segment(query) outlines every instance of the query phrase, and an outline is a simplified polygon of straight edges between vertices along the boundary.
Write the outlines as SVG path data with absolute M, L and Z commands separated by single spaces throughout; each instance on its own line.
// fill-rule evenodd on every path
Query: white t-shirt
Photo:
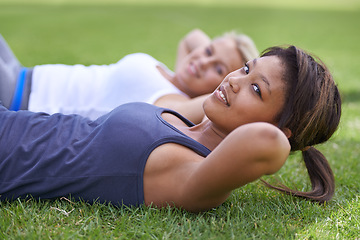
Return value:
M 156 66 L 161 65 L 166 68 L 164 65 L 149 55 L 142 53 L 135 53 L 126 56 L 116 63 L 108 65 L 92 65 L 88 66 L 80 65 L 74 65 L 52 64 L 35 66 L 33 70 L 31 91 L 29 101 L 29 110 L 39 112 L 73 114 L 79 114 L 94 119 L 109 112 L 116 107 L 122 104 L 130 102 L 144 102 L 152 104 L 160 97 L 169 94 L 184 94 L 170 82 L 161 75 Z

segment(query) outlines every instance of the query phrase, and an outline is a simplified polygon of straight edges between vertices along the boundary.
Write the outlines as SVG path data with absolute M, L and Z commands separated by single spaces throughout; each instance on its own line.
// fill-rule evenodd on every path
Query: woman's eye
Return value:
M 212 54 L 212 52 L 210 48 L 208 46 L 205 50 L 205 52 L 207 56 L 211 56 Z
M 216 70 L 218 74 L 222 76 L 223 75 L 223 71 L 221 67 L 220 66 L 216 66 Z
M 261 91 L 258 85 L 256 84 L 254 84 L 252 85 L 254 90 L 256 93 L 257 94 L 258 94 L 261 99 L 262 97 Z
M 246 63 L 244 67 L 243 67 L 246 74 L 249 74 L 249 68 L 247 64 Z

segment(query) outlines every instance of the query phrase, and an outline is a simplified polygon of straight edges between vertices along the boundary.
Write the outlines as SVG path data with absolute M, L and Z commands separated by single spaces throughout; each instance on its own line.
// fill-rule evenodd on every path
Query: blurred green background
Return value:
M 230 216 L 234 214 L 246 214 L 245 222 L 237 223 L 242 218 L 232 218 L 215 226 L 229 234 L 234 229 L 247 229 L 244 233 L 247 237 L 275 235 L 284 236 L 298 236 L 305 238 L 354 239 L 359 231 L 360 197 L 360 66 L 360 0 L 305 0 L 301 1 L 289 0 L 260 0 L 256 1 L 216 0 L 18 0 L 0 0 L 0 31 L 24 66 L 49 63 L 84 64 L 107 64 L 115 62 L 127 54 L 135 52 L 143 52 L 148 53 L 172 68 L 175 62 L 177 44 L 184 35 L 194 28 L 200 28 L 213 37 L 232 30 L 246 33 L 253 38 L 260 51 L 273 45 L 294 44 L 317 55 L 327 64 L 339 86 L 343 99 L 343 113 L 340 127 L 331 141 L 319 147 L 329 161 L 334 171 L 337 187 L 334 199 L 328 206 L 319 209 L 317 205 L 305 205 L 301 212 L 286 215 L 282 213 L 298 209 L 301 203 L 281 197 L 275 201 L 273 191 L 260 188 L 261 184 L 251 184 L 234 193 L 223 211 L 221 207 L 216 214 Z M 276 175 L 289 186 L 297 186 L 301 190 L 305 190 L 308 182 L 304 168 L 300 167 L 295 154 Z M 280 223 L 281 233 L 277 230 L 267 231 L 265 226 L 278 219 Z M 198 219 L 203 225 L 194 225 L 200 229 L 208 225 L 208 217 Z M 254 217 L 262 227 L 260 235 L 251 221 Z M 160 214 L 159 221 L 166 221 L 166 214 Z M 153 227 L 149 222 L 141 227 L 149 226 L 150 232 Z M 176 220 L 171 228 L 177 230 Z M 154 236 L 161 236 L 161 229 Z M 174 214 L 182 219 L 181 214 Z M 22 215 L 16 215 L 20 220 Z M 185 231 L 181 236 L 187 236 Z
M 294 44 L 318 55 L 329 65 L 342 88 L 347 91 L 355 90 L 353 84 L 360 88 L 360 81 L 355 80 L 359 74 L 357 64 L 350 64 L 359 61 L 360 43 L 359 11 L 360 1 L 350 0 L 341 1 L 327 0 L 312 1 L 278 0 L 273 1 L 199 0 L 177 0 L 171 1 L 157 0 L 39 0 L 0 0 L 0 30 L 24 65 L 29 66 L 36 64 L 60 62 L 69 63 L 99 64 L 117 61 L 126 54 L 139 51 L 151 54 L 171 67 L 174 62 L 177 44 L 181 37 L 193 28 L 201 28 L 211 36 L 221 35 L 224 31 L 235 30 L 241 31 L 253 37 L 260 51 L 272 45 L 285 44 Z M 347 69 L 344 75 L 342 69 Z

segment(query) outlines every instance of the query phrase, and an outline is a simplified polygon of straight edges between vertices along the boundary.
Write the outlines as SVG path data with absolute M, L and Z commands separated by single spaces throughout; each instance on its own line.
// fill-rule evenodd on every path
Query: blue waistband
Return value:
M 25 84 L 27 68 L 22 68 L 19 73 L 15 90 L 12 102 L 10 107 L 9 110 L 17 111 L 20 109 L 21 105 L 23 92 Z

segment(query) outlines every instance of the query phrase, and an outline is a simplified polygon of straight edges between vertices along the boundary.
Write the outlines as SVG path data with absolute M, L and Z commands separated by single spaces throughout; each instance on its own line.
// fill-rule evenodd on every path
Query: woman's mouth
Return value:
M 223 86 L 219 86 L 221 87 L 216 91 L 218 98 L 228 106 L 230 106 L 227 99 L 226 94 L 226 92 Z
M 198 71 L 196 67 L 193 63 L 190 63 L 188 67 L 188 70 L 190 74 L 196 77 L 199 77 L 199 75 Z

